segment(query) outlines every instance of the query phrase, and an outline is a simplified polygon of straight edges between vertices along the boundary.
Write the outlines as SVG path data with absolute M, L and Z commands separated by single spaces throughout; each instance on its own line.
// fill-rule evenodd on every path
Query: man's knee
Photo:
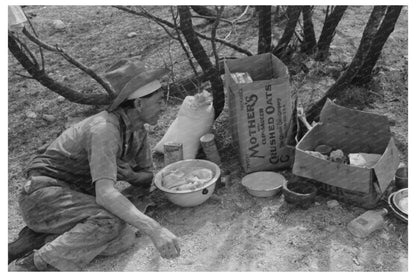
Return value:
M 135 229 L 134 229 L 125 223 L 124 226 L 120 232 L 119 236 L 117 237 L 113 240 L 109 242 L 105 250 L 99 255 L 103 256 L 110 256 L 118 254 L 123 252 L 132 247 L 135 242 L 136 238 Z
M 89 220 L 92 224 L 96 226 L 98 230 L 97 231 L 108 236 L 113 238 L 117 237 L 125 226 L 125 222 L 116 216 L 106 211 L 101 211 L 100 213 L 95 216 L 91 217 Z

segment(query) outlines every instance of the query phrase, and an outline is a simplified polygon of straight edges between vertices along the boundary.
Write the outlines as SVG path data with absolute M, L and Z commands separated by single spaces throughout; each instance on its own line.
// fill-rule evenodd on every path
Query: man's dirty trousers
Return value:
M 54 178 L 43 176 L 32 176 L 24 186 L 19 197 L 19 204 L 23 218 L 28 227 L 37 232 L 51 234 L 54 239 L 35 251 L 35 258 L 44 262 L 61 271 L 79 271 L 99 255 L 114 255 L 124 251 L 134 243 L 135 235 L 133 229 L 117 217 L 96 204 L 96 200 L 94 196 L 77 191 L 76 187 L 70 184 Z

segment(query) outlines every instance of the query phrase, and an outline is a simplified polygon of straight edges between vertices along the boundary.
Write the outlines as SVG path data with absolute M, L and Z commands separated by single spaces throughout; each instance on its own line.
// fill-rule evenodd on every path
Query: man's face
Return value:
M 161 88 L 155 92 L 148 97 L 142 98 L 140 98 L 140 110 L 141 108 L 140 116 L 143 122 L 147 123 L 151 125 L 155 125 L 156 124 L 158 120 L 164 104 L 164 100 L 163 89 Z

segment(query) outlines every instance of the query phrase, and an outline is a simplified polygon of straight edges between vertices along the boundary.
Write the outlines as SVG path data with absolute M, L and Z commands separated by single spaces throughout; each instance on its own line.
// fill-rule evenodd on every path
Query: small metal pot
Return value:
M 398 189 L 408 188 L 408 168 L 406 167 L 400 167 L 402 168 L 398 168 L 395 174 L 395 183 Z
M 284 198 L 287 203 L 295 204 L 305 209 L 310 207 L 310 206 L 314 201 L 317 191 L 316 187 L 310 183 L 302 180 L 302 181 L 289 182 L 289 183 L 283 185 L 283 192 Z

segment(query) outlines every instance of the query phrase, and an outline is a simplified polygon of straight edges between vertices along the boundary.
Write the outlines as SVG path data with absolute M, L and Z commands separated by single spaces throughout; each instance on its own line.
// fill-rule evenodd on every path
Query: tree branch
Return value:
M 222 81 L 219 75 L 218 69 L 213 66 L 211 62 L 199 40 L 193 28 L 192 23 L 191 14 L 188 6 L 178 6 L 178 11 L 180 15 L 180 26 L 181 30 L 184 35 L 187 42 L 194 56 L 205 73 L 208 73 L 210 77 L 209 78 L 211 84 L 213 99 L 213 105 L 215 112 L 215 119 L 219 116 L 223 110 L 225 101 Z
M 39 37 L 30 19 L 23 10 L 22 8 L 22 10 L 24 13 L 31 29 L 37 38 L 38 37 Z M 42 70 L 45 70 L 45 61 L 43 52 L 42 47 L 39 46 L 39 51 L 41 56 Z
M 228 42 L 224 40 L 217 38 L 214 39 L 216 40 L 214 41 L 219 42 L 229 47 L 238 51 L 239 52 L 246 54 L 248 56 L 253 56 L 253 54 L 248 50 L 242 48 L 234 44 Z M 211 38 L 203 34 L 196 31 L 195 32 L 197 36 L 207 40 L 211 40 Z
M 271 6 L 260 6 L 259 8 L 258 19 L 259 23 L 258 32 L 259 30 L 258 37 L 258 49 L 257 54 L 267 53 L 271 51 Z
M 14 33 L 9 32 L 9 35 L 13 37 L 18 44 L 19 42 L 20 47 L 24 49 L 27 52 L 31 59 L 31 61 L 36 68 L 39 68 L 39 65 L 35 56 L 33 53 L 26 44 L 21 41 L 18 37 L 13 34 Z
M 28 79 L 34 79 L 32 76 L 28 76 L 23 74 L 17 73 L 19 72 L 15 72 L 13 73 L 21 77 Z
M 8 49 L 19 62 L 27 71 L 30 75 L 40 83 L 49 89 L 63 96 L 69 100 L 73 102 L 81 104 L 94 105 L 104 105 L 109 104 L 111 100 L 108 95 L 102 94 L 86 95 L 67 87 L 64 85 L 54 80 L 47 75 L 44 70 L 35 65 L 20 48 L 17 43 L 14 37 L 9 34 L 8 39 Z
M 327 12 L 320 36 L 316 46 L 317 47 L 317 51 L 315 59 L 317 61 L 324 61 L 327 57 L 329 55 L 329 51 L 330 45 L 333 39 L 336 32 L 336 29 L 348 6 L 336 6 L 332 13 L 328 14 L 330 7 L 327 7 Z
M 40 40 L 36 37 L 34 36 L 24 28 L 23 32 L 31 41 L 45 49 L 59 54 L 72 64 L 90 76 L 100 84 L 106 91 L 110 97 L 110 98 L 114 98 L 116 95 L 115 91 L 111 88 L 109 84 L 100 77 L 91 69 L 81 63 L 75 59 L 67 53 L 62 49 L 57 46 L 53 47 Z
M 135 15 L 144 17 L 148 19 L 156 21 L 165 25 L 171 28 L 177 28 L 174 24 L 170 22 L 157 17 L 152 15 L 147 12 L 138 12 L 128 8 L 121 6 L 112 6 L 114 7 L 121 10 Z M 223 44 L 237 51 L 245 54 L 248 56 L 252 56 L 253 54 L 248 50 L 244 49 L 225 40 L 220 39 L 215 37 L 215 41 Z M 197 36 L 207 40 L 211 40 L 211 38 L 196 31 L 194 32 Z
M 177 18 L 178 14 L 175 15 L 173 9 L 173 7 L 170 8 L 172 16 L 172 17 L 175 27 L 176 28 L 174 28 L 177 34 L 178 38 L 178 40 L 186 56 L 195 75 L 198 75 L 198 73 L 192 61 L 192 58 L 182 39 L 178 26 L 177 22 Z
M 394 29 L 402 8 L 402 6 L 389 6 L 387 10 L 384 18 L 380 26 L 375 35 L 370 48 L 366 57 L 360 69 L 352 81 L 353 84 L 358 85 L 362 85 L 370 82 L 372 78 L 371 75 L 373 69 L 376 64 L 381 53 L 384 45 L 390 35 Z
M 146 10 L 142 9 L 142 12 L 138 12 L 136 11 L 123 6 L 113 6 L 113 7 L 135 15 L 142 16 L 144 17 L 163 24 L 171 28 L 175 28 L 175 26 L 170 22 L 155 16 L 147 12 Z
M 303 20 L 303 37 L 304 39 L 301 45 L 301 49 L 302 51 L 307 53 L 308 54 L 312 54 L 316 44 L 316 40 L 313 22 L 312 19 L 313 6 L 305 6 L 302 8 Z
M 217 17 L 215 16 L 207 16 L 197 15 L 193 15 L 192 18 L 201 18 L 206 19 L 213 20 L 215 21 Z M 219 21 L 227 23 L 231 25 L 234 24 L 231 20 L 226 19 L 222 18 L 219 18 Z
M 373 10 L 368 21 L 366 25 L 357 51 L 347 70 L 346 70 L 328 90 L 323 97 L 310 108 L 307 112 L 307 118 L 309 122 L 316 120 L 319 115 L 319 113 L 325 103 L 327 98 L 333 99 L 337 97 L 351 82 L 356 75 L 358 71 L 361 67 L 370 48 L 375 35 L 386 10 L 387 6 L 374 6 Z
M 295 30 L 300 13 L 302 8 L 299 6 L 289 6 L 286 11 L 288 18 L 287 24 L 285 28 L 284 32 L 277 45 L 273 50 L 273 54 L 279 58 L 283 56 L 295 31 Z
M 211 41 L 212 49 L 215 59 L 215 66 L 218 71 L 219 69 L 219 60 L 217 51 L 216 46 L 215 40 L 216 36 L 216 31 L 219 24 L 220 18 L 221 15 L 224 9 L 224 6 L 221 6 L 219 9 L 216 5 L 215 7 L 215 11 L 216 9 L 217 15 L 215 21 L 212 26 L 211 35 Z

